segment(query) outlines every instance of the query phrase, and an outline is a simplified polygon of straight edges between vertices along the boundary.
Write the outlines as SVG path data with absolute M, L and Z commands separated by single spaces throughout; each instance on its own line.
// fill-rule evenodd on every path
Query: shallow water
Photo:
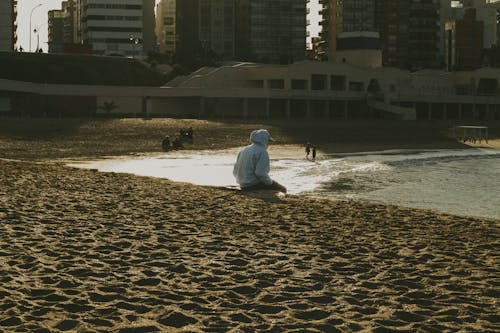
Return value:
M 323 197 L 350 198 L 373 201 L 410 207 L 432 209 L 456 214 L 500 218 L 500 151 L 489 149 L 466 149 L 464 150 L 399 150 L 325 156 L 321 156 L 316 162 L 308 161 L 302 156 L 275 159 L 271 159 L 271 177 L 286 186 L 290 193 Z M 205 185 L 226 186 L 236 185 L 231 171 L 238 151 L 233 149 L 224 151 L 180 152 L 132 157 L 107 158 L 102 160 L 68 163 L 71 166 L 97 169 L 101 171 L 125 172 L 139 175 L 166 178 L 176 181 Z

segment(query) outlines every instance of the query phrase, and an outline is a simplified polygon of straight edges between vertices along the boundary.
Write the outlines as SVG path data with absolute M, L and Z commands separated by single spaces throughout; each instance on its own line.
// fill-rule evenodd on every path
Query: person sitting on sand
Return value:
M 177 149 L 175 150 L 182 148 L 183 146 L 181 139 L 177 138 L 175 138 L 172 145 L 172 148 Z
M 270 164 L 269 155 L 267 151 L 268 143 L 270 140 L 270 135 L 268 131 L 264 129 L 251 131 L 250 140 L 252 144 L 246 147 L 238 154 L 236 162 L 233 169 L 233 174 L 242 190 L 273 190 L 286 193 L 286 188 L 282 185 L 271 179 L 268 174 L 270 170 Z
M 162 149 L 165 151 L 169 150 L 171 148 L 170 143 L 170 139 L 168 135 L 166 135 L 162 142 Z

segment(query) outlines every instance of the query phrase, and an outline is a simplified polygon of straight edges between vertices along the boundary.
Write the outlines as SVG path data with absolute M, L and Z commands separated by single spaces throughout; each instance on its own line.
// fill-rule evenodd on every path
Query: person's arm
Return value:
M 241 152 L 239 153 L 238 154 L 237 159 L 235 164 L 233 168 L 233 176 L 236 178 L 238 178 L 238 172 L 240 165 L 240 156 Z
M 261 182 L 267 185 L 271 185 L 273 182 L 271 178 L 269 177 L 270 165 L 269 156 L 266 150 L 260 154 L 260 155 L 256 165 L 255 171 L 255 175 L 258 177 Z

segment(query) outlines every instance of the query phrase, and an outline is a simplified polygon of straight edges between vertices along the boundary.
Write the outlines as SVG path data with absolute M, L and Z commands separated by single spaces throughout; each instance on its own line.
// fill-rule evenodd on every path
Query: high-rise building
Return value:
M 159 51 L 171 55 L 176 55 L 180 58 L 184 58 L 184 60 L 191 59 L 195 56 L 195 53 L 199 47 L 199 0 L 162 0 L 157 4 L 156 11 L 156 25 L 155 30 Z
M 76 0 L 62 1 L 63 21 L 63 44 L 75 44 L 79 43 L 77 32 L 78 30 L 76 26 L 77 21 Z
M 419 1 L 411 1 L 409 7 L 408 20 L 408 50 L 407 57 L 404 62 L 405 67 L 410 69 L 431 68 L 437 68 L 441 66 L 442 60 L 440 57 L 440 5 L 439 1 L 433 0 L 421 0 Z
M 17 23 L 17 0 L 4 0 L 0 2 L 0 51 L 13 51 L 16 49 L 17 33 L 16 35 Z
M 50 10 L 48 13 L 48 53 L 60 53 L 62 50 L 62 45 L 64 41 L 64 10 Z
M 343 31 L 342 0 L 319 0 L 323 7 L 321 13 L 322 17 L 320 34 L 321 42 L 319 45 L 319 53 L 322 60 L 328 60 L 334 62 L 336 59 L 336 42 L 337 34 Z
M 246 60 L 277 63 L 288 63 L 304 59 L 306 51 L 306 2 L 302 0 L 163 0 L 156 6 L 156 32 L 160 52 L 174 54 L 180 59 L 184 60 L 188 57 L 193 57 L 197 53 L 203 57 L 208 53 L 216 55 L 217 58 L 227 60 Z
M 343 32 L 351 32 L 370 31 L 372 32 L 376 30 L 375 24 L 376 20 L 375 17 L 375 13 L 376 5 L 377 1 L 373 0 L 344 0 L 342 3 L 343 6 L 342 11 L 342 28 Z
M 203 48 L 209 49 L 223 59 L 234 59 L 235 51 L 235 26 L 236 22 L 235 15 L 235 0 L 199 0 L 199 39 Z
M 465 10 L 463 19 L 450 21 L 446 23 L 446 48 L 445 59 L 447 70 L 472 70 L 481 67 L 481 63 L 483 51 L 484 22 L 476 20 L 476 10 L 472 7 Z
M 236 0 L 236 59 L 275 63 L 289 63 L 305 59 L 306 49 L 306 1 L 302 0 Z
M 393 0 L 385 0 L 376 2 L 376 9 L 375 29 L 380 32 L 384 47 L 383 54 L 383 65 L 409 69 L 430 68 L 438 67 L 442 64 L 441 55 L 442 48 L 440 43 L 441 33 L 440 9 L 441 5 L 440 0 L 403 0 L 399 1 Z
M 128 56 L 140 56 L 153 49 L 154 43 L 154 0 L 79 0 L 77 9 L 79 17 L 80 38 L 83 43 L 91 45 L 94 54 L 108 55 L 111 54 L 120 54 Z

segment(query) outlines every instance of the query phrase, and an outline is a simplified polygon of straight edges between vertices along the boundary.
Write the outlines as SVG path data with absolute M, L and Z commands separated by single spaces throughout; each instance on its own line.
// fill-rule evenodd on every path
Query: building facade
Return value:
M 76 0 L 62 1 L 63 21 L 63 44 L 78 44 L 79 42 L 77 32 L 78 30 L 76 25 L 77 21 Z
M 50 10 L 48 13 L 48 53 L 59 53 L 62 51 L 62 47 L 64 40 L 64 10 Z
M 440 56 L 440 2 L 437 0 L 424 0 L 416 1 L 412 0 L 409 5 L 408 22 L 408 50 L 406 59 L 404 61 L 405 68 L 411 69 L 436 68 L 442 67 L 442 59 Z
M 235 0 L 199 0 L 199 39 L 203 48 L 208 49 L 222 59 L 234 59 L 235 55 L 235 29 L 236 19 L 235 15 L 236 11 L 235 4 Z
M 446 33 L 446 66 L 447 70 L 471 70 L 480 68 L 482 63 L 483 47 L 484 22 L 476 20 L 476 12 L 474 8 L 467 8 L 465 12 L 463 19 L 455 20 L 447 22 L 445 31 Z
M 79 0 L 77 9 L 79 17 L 80 38 L 83 43 L 91 45 L 94 54 L 105 55 L 118 54 L 132 57 L 145 55 L 146 52 L 152 50 L 155 42 L 154 33 L 154 0 Z
M 236 0 L 236 59 L 271 63 L 290 63 L 305 59 L 306 49 L 306 1 L 302 0 Z
M 319 0 L 322 7 L 321 14 L 322 18 L 321 23 L 321 31 L 319 34 L 321 41 L 318 48 L 321 60 L 334 62 L 336 59 L 336 37 L 338 33 L 342 32 L 343 26 L 342 22 L 343 18 L 342 13 L 342 0 Z
M 17 36 L 16 32 L 17 26 L 17 0 L 4 0 L 0 2 L 0 51 L 14 51 L 16 48 Z
M 376 25 L 375 10 L 378 2 L 375 0 L 345 0 L 341 3 L 343 4 L 342 15 L 342 31 L 345 32 L 368 31 L 376 31 Z
M 156 7 L 156 24 L 155 29 L 158 46 L 158 50 L 163 53 L 176 57 L 175 62 L 179 62 L 192 63 L 200 46 L 199 35 L 199 0 L 161 0 Z

